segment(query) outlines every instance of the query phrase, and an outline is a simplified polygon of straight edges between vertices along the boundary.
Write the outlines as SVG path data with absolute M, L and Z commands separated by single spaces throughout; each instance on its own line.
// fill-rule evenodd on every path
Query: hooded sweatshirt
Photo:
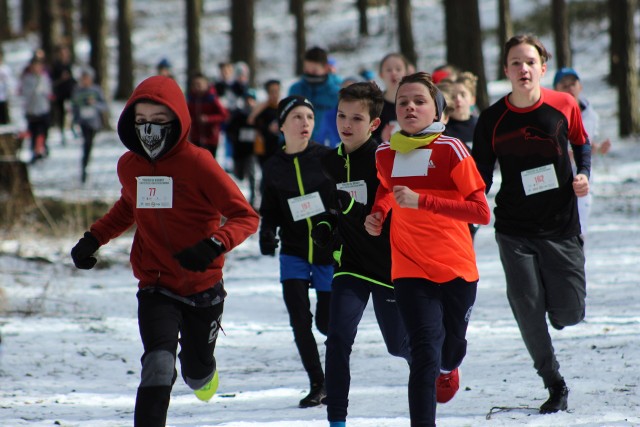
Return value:
M 93 224 L 90 230 L 102 245 L 136 224 L 137 228 L 134 237 L 130 257 L 134 275 L 139 281 L 139 289 L 152 286 L 164 288 L 180 296 L 188 296 L 209 289 L 221 280 L 224 256 L 220 256 L 211 263 L 205 272 L 194 272 L 183 269 L 173 255 L 207 238 L 216 238 L 228 252 L 257 230 L 259 218 L 237 186 L 208 151 L 191 144 L 187 139 L 191 123 L 186 101 L 179 87 L 173 79 L 161 76 L 153 76 L 142 82 L 135 90 L 122 112 L 117 127 L 119 138 L 129 151 L 122 155 L 118 162 L 117 171 L 122 188 L 120 198 L 107 214 Z M 180 126 L 179 135 L 173 146 L 166 148 L 164 154 L 152 161 L 145 152 L 135 130 L 135 104 L 142 99 L 166 105 L 175 113 Z M 140 177 L 167 177 L 171 182 L 172 201 L 170 207 L 156 208 L 137 208 L 139 196 L 138 182 L 150 179 Z M 220 224 L 224 216 L 224 225 Z

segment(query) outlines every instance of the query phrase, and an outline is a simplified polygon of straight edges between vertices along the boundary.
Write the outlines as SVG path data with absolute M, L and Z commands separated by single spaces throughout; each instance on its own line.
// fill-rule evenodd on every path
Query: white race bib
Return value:
M 527 196 L 549 190 L 558 188 L 558 183 L 554 165 L 547 165 L 521 172 L 522 180 L 524 191 Z
M 415 149 L 405 154 L 396 151 L 391 177 L 397 177 L 424 176 L 428 176 L 429 163 L 432 152 L 432 149 Z
M 254 128 L 246 127 L 241 127 L 239 133 L 238 140 L 243 143 L 254 143 L 254 142 L 256 138 L 256 131 Z
M 325 212 L 325 208 L 318 192 L 314 192 L 309 194 L 288 199 L 289 206 L 294 220 L 295 221 L 308 218 L 319 213 Z
M 137 200 L 136 207 L 144 209 L 146 208 L 153 209 L 172 208 L 173 185 L 173 181 L 171 177 L 155 176 L 142 176 L 136 177 L 137 183 Z
M 81 106 L 79 110 L 79 114 L 81 118 L 87 120 L 95 118 L 97 115 L 97 111 L 95 107 L 89 106 Z
M 367 201 L 367 188 L 365 180 L 359 180 L 357 181 L 345 182 L 336 184 L 336 188 L 347 192 L 358 202 L 366 205 Z

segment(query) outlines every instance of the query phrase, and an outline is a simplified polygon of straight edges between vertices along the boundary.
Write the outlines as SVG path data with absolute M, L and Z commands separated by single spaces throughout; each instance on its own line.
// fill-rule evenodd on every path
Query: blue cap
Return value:
M 363 69 L 360 73 L 361 77 L 365 80 L 367 81 L 371 81 L 375 79 L 375 73 L 371 70 L 367 69 Z
M 554 89 L 555 87 L 564 77 L 569 76 L 574 76 L 579 81 L 579 77 L 577 73 L 573 68 L 567 67 L 563 67 L 557 71 L 554 77 L 553 84 Z
M 171 68 L 171 62 L 166 58 L 162 58 L 158 64 L 157 63 L 157 67 L 158 69 L 167 68 Z
M 248 88 L 245 93 L 245 96 L 249 98 L 251 98 L 255 100 L 257 99 L 257 93 L 255 89 L 253 88 Z

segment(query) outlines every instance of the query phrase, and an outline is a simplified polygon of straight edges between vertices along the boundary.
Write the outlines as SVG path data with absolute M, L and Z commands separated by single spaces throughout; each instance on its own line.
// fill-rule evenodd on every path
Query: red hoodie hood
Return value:
M 180 123 L 180 135 L 175 145 L 167 150 L 163 156 L 164 157 L 178 145 L 185 142 L 189 133 L 191 125 L 191 120 L 184 94 L 174 79 L 162 76 L 153 76 L 146 79 L 138 85 L 129 99 L 119 119 L 117 127 L 117 131 L 121 141 L 129 150 L 146 158 L 149 158 L 143 148 L 136 134 L 134 125 L 135 121 L 135 116 L 134 105 L 141 100 L 148 100 L 165 105 L 175 113 Z

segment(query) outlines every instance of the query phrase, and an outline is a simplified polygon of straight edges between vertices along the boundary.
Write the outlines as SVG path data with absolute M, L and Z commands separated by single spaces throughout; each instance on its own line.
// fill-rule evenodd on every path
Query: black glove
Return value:
M 93 255 L 98 249 L 100 245 L 97 239 L 89 232 L 85 232 L 83 236 L 71 250 L 71 256 L 74 264 L 77 268 L 86 270 L 91 269 L 95 266 L 97 259 Z
M 224 247 L 216 243 L 211 239 L 207 238 L 190 247 L 189 247 L 174 255 L 182 267 L 191 271 L 204 272 L 212 261 L 224 252 Z
M 323 221 L 319 223 L 314 226 L 311 232 L 311 236 L 313 240 L 316 245 L 323 248 L 327 246 L 330 242 L 332 238 L 333 233 L 331 227 L 329 223 Z
M 274 232 L 270 230 L 260 231 L 259 241 L 261 254 L 266 255 L 275 256 L 275 251 L 278 246 L 279 241 L 276 237 Z
M 347 210 L 352 202 L 352 198 L 350 194 L 346 191 L 342 190 L 336 190 L 332 195 L 334 208 L 340 212 L 338 213 L 342 213 Z

